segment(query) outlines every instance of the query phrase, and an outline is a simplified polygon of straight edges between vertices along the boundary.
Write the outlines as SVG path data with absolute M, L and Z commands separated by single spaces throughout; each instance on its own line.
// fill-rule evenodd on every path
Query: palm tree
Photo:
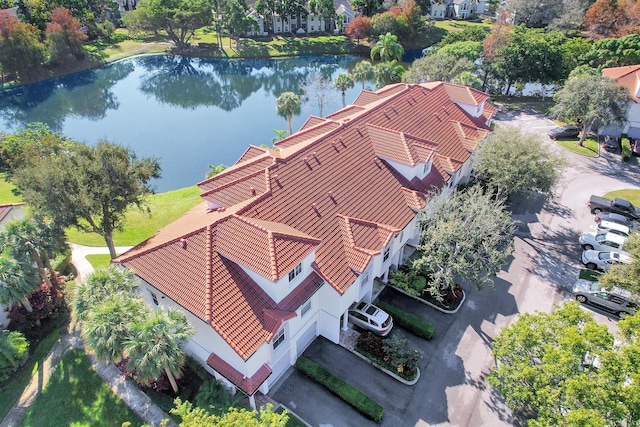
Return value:
M 52 286 L 49 276 L 46 271 L 44 266 L 43 259 L 46 258 L 49 265 L 49 257 L 44 255 L 48 240 L 51 238 L 49 231 L 44 223 L 39 224 L 29 219 L 20 219 L 8 223 L 4 232 L 0 236 L 0 241 L 3 247 L 7 248 L 19 258 L 26 256 L 32 260 L 36 265 L 40 274 L 41 278 L 48 286 Z M 53 269 L 51 273 L 53 277 Z
M 213 165 L 209 165 L 208 167 L 209 169 L 207 173 L 206 172 L 206 177 L 207 179 L 212 177 L 220 173 L 225 170 L 227 166 L 223 164 L 220 164 L 215 166 Z
M 82 282 L 76 285 L 73 301 L 73 312 L 76 320 L 82 321 L 88 318 L 91 308 L 112 296 L 120 294 L 127 296 L 131 296 L 138 287 L 134 279 L 133 273 L 129 270 L 125 270 L 114 267 L 97 270 L 90 275 Z
M 299 96 L 292 92 L 284 92 L 277 98 L 276 102 L 277 114 L 281 116 L 286 118 L 288 123 L 289 129 L 289 133 L 292 134 L 293 130 L 292 119 L 294 115 L 300 114 L 301 110 L 301 100 Z
M 28 312 L 33 312 L 33 308 L 28 300 L 28 296 L 39 286 L 38 275 L 29 262 L 21 262 L 17 260 L 9 253 L 6 250 L 0 257 L 0 304 L 9 306 L 14 304 L 21 303 Z
M 181 375 L 182 368 L 187 358 L 180 346 L 195 332 L 187 322 L 186 317 L 181 312 L 174 310 L 165 311 L 157 310 L 143 321 L 135 324 L 132 329 L 132 335 L 125 343 L 125 353 L 130 359 L 127 367 L 130 371 L 138 373 L 139 379 L 144 385 L 159 377 L 165 372 L 175 393 L 179 393 L 175 377 Z
M 358 62 L 352 71 L 352 74 L 354 78 L 362 82 L 362 88 L 364 91 L 365 85 L 365 81 L 373 79 L 374 75 L 374 71 L 373 67 L 371 63 L 365 60 Z
M 131 331 L 134 324 L 145 318 L 145 307 L 143 298 L 117 294 L 108 298 L 101 303 L 91 308 L 82 325 L 82 336 L 85 341 L 86 347 L 95 353 L 96 357 L 100 360 L 118 362 L 122 360 L 126 340 L 131 337 Z
M 380 88 L 388 84 L 400 82 L 405 69 L 400 63 L 399 65 L 395 59 L 390 62 L 383 62 L 378 64 L 374 67 L 374 71 L 376 83 L 377 87 Z
M 372 60 L 379 55 L 381 61 L 386 62 L 394 60 L 400 61 L 404 52 L 402 45 L 397 42 L 398 38 L 389 32 L 379 36 L 379 40 L 372 49 L 370 55 Z
M 350 74 L 346 73 L 340 73 L 334 81 L 334 85 L 337 89 L 341 90 L 342 96 L 343 107 L 346 106 L 345 95 L 346 89 L 353 88 L 355 84 L 354 79 Z

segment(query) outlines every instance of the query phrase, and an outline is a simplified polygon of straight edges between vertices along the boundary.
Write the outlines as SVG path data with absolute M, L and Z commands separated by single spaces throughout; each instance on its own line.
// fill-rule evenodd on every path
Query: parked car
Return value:
M 597 224 L 603 221 L 606 221 L 616 223 L 627 226 L 632 230 L 636 230 L 640 229 L 640 223 L 633 219 L 628 218 L 621 214 L 615 213 L 599 212 L 601 213 L 596 214 L 594 218 Z
M 624 199 L 618 198 L 613 199 L 613 200 L 598 196 L 592 194 L 588 202 L 588 206 L 593 214 L 597 214 L 601 212 L 609 212 L 618 213 L 632 219 L 640 219 L 640 209 L 636 208 L 632 203 Z
M 608 221 L 601 221 L 596 224 L 595 231 L 598 232 L 607 232 L 625 237 L 629 237 L 630 232 L 631 232 L 630 228 L 625 225 L 619 223 Z
M 636 303 L 637 297 L 630 292 L 626 290 L 618 288 L 613 288 L 609 290 L 601 288 L 600 283 L 583 279 L 579 279 L 574 285 L 573 290 L 576 300 L 582 303 L 587 303 L 617 314 L 620 317 L 636 313 L 638 307 Z
M 552 129 L 548 131 L 548 136 L 552 139 L 556 140 L 554 139 L 573 138 L 578 137 L 580 130 L 575 126 L 563 126 Z
M 583 249 L 588 250 L 610 251 L 615 252 L 622 252 L 623 246 L 627 239 L 625 237 L 611 233 L 605 232 L 585 232 L 580 235 L 579 241 Z
M 349 321 L 360 327 L 371 331 L 380 336 L 387 336 L 393 327 L 393 320 L 391 316 L 377 306 L 364 302 L 359 302 L 352 305 L 348 311 Z
M 594 250 L 585 250 L 582 254 L 582 263 L 589 269 L 607 271 L 614 265 L 619 264 L 627 264 L 631 262 L 631 258 L 628 253 L 624 252 L 620 253 L 621 252 L 598 251 Z
M 640 139 L 633 139 L 632 141 L 631 139 L 631 144 L 632 154 L 636 156 L 640 156 Z
M 621 142 L 620 138 L 615 137 L 608 135 L 599 135 L 599 141 L 602 145 L 605 150 L 609 152 L 618 152 L 621 148 Z

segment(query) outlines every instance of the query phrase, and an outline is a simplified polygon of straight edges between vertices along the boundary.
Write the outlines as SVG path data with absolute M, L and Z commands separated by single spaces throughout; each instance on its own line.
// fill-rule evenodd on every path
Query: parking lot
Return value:
M 555 303 L 573 299 L 570 290 L 581 267 L 578 235 L 594 224 L 586 202 L 591 194 L 601 194 L 619 188 L 639 188 L 640 174 L 636 158 L 622 164 L 619 155 L 603 152 L 600 157 L 591 158 L 565 151 L 546 137 L 546 132 L 555 125 L 547 119 L 534 113 L 524 114 L 501 114 L 497 124 L 512 124 L 544 136 L 550 150 L 561 151 L 567 160 L 567 169 L 554 199 L 550 201 L 539 198 L 513 201 L 514 219 L 519 221 L 515 252 L 496 279 L 495 287 L 478 291 L 472 286 L 466 286 L 467 298 L 457 315 L 444 314 L 391 290 L 384 290 L 380 298 L 426 320 L 435 326 L 435 335 L 429 342 L 402 331 L 416 348 L 424 352 L 424 358 L 420 363 L 421 377 L 417 384 L 410 386 L 399 383 L 343 348 L 320 337 L 303 353 L 330 372 L 358 388 L 384 406 L 383 426 L 431 426 L 435 425 L 476 426 L 485 425 L 496 426 L 519 425 L 522 420 L 515 419 L 500 397 L 493 392 L 485 379 L 494 362 L 490 350 L 491 338 L 504 326 L 510 323 L 518 313 L 551 310 Z M 290 408 L 313 426 L 371 426 L 379 425 L 363 417 L 356 411 L 293 369 L 273 389 L 269 396 Z M 600 322 L 615 330 L 616 318 L 585 306 Z

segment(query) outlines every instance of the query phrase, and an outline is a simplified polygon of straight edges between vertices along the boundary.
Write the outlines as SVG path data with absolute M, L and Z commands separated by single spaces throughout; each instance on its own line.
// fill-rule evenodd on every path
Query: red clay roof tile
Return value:
M 632 99 L 636 103 L 640 102 L 640 97 L 638 97 L 638 89 L 640 82 L 640 65 L 632 65 L 628 66 L 610 68 L 606 68 L 602 70 L 604 76 L 615 79 L 618 84 L 627 88 Z
M 206 363 L 250 397 L 271 374 L 272 370 L 267 364 L 263 364 L 252 377 L 246 377 L 245 375 L 234 368 L 221 358 L 214 353 L 211 353 Z
M 292 137 L 279 152 L 270 149 L 263 155 L 246 159 L 218 175 L 199 184 L 205 192 L 235 186 L 247 192 L 247 177 L 260 176 L 265 178 L 264 193 L 249 200 L 228 207 L 225 211 L 209 212 L 201 205 L 145 242 L 117 259 L 141 277 L 202 319 L 210 322 L 213 329 L 245 360 L 262 344 L 272 339 L 274 324 L 264 310 L 292 312 L 319 287 L 320 277 L 340 293 L 344 293 L 370 261 L 373 248 L 378 251 L 389 242 L 393 231 L 402 229 L 416 216 L 416 209 L 422 206 L 432 186 L 440 187 L 449 180 L 448 172 L 452 172 L 470 157 L 470 152 L 490 130 L 481 119 L 472 117 L 453 101 L 444 82 L 420 85 L 397 84 L 375 93 L 364 92 L 358 98 L 363 110 L 338 121 L 327 118 L 322 124 L 302 131 L 309 138 Z M 385 160 L 379 160 L 369 131 L 374 128 L 390 135 L 403 135 L 405 147 L 416 150 L 408 158 L 425 158 L 434 150 L 432 171 L 422 180 L 405 178 Z M 275 303 L 236 262 L 269 277 L 280 277 L 300 259 L 315 249 L 315 259 L 311 267 L 318 273 L 310 276 L 279 304 Z M 361 221 L 353 228 L 345 218 Z M 472 91 L 469 96 L 478 99 L 484 96 Z M 186 235 L 186 248 L 179 240 Z

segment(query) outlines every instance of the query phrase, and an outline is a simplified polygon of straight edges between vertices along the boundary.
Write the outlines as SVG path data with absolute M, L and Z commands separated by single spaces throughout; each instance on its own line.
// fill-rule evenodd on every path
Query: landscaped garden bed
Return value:
M 370 332 L 359 335 L 355 348 L 355 351 L 366 357 L 371 362 L 391 374 L 395 377 L 399 377 L 405 384 L 412 385 L 416 383 L 420 376 L 420 372 L 417 363 L 423 356 L 420 350 L 410 349 L 408 340 L 398 333 L 396 333 L 390 338 L 382 338 Z
M 460 285 L 456 285 L 454 289 L 442 290 L 439 295 L 432 295 L 427 286 L 429 279 L 426 275 L 417 272 L 408 266 L 404 265 L 389 275 L 389 284 L 395 289 L 415 299 L 433 307 L 442 312 L 451 314 L 457 312 L 465 299 L 465 294 Z
M 364 393 L 340 379 L 334 376 L 318 365 L 309 359 L 302 356 L 296 360 L 295 367 L 301 371 L 308 377 L 312 379 L 353 407 L 361 413 L 377 422 L 381 421 L 383 414 L 383 407 Z

